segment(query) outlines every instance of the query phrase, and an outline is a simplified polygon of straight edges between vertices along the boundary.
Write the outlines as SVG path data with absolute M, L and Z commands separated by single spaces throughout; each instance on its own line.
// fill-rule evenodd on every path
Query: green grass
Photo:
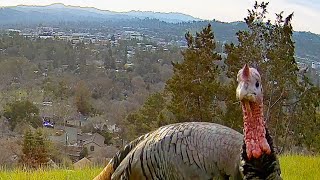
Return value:
M 87 168 L 82 170 L 66 170 L 62 169 L 42 170 L 41 169 L 33 171 L 26 171 L 17 169 L 12 171 L 0 170 L 0 180 L 82 180 L 93 179 L 103 168 Z M 282 173 L 283 180 L 320 180 L 320 156 L 315 157 L 315 156 L 286 155 L 280 157 L 280 161 Z
M 16 169 L 18 170 L 8 171 L 0 171 L 0 180 L 89 180 L 94 178 L 102 169 L 103 168 L 85 168 L 87 169 L 79 170 L 69 170 L 59 169 L 43 170 L 41 169 L 33 171 L 27 171 Z
M 282 174 L 283 179 L 294 180 L 319 180 L 320 178 L 320 156 L 315 157 L 313 156 L 306 156 L 292 155 L 289 155 L 285 156 L 281 156 L 280 158 L 280 162 Z

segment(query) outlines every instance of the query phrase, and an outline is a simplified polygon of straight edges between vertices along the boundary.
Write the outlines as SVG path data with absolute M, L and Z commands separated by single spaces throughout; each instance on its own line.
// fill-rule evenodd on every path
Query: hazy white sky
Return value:
M 99 9 L 117 11 L 122 11 L 139 10 L 146 11 L 169 12 L 180 12 L 204 19 L 215 19 L 228 22 L 242 20 L 247 14 L 247 9 L 252 9 L 255 0 L 0 0 L 0 6 L 11 6 L 23 4 L 26 5 L 48 5 L 54 3 L 63 3 L 67 5 L 95 7 Z M 285 16 L 294 11 L 293 26 L 294 30 L 299 31 L 309 31 L 320 34 L 320 0 L 269 0 L 270 4 L 268 10 L 270 14 L 270 17 L 275 18 L 274 14 L 284 10 Z

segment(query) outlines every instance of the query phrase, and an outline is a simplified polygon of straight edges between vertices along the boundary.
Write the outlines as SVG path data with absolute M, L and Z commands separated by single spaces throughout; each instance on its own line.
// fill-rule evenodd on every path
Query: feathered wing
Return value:
M 229 177 L 236 179 L 241 179 L 239 169 L 240 156 L 239 156 L 243 138 L 241 134 L 231 129 L 221 125 L 211 123 L 199 122 L 183 123 L 168 125 L 160 128 L 153 132 L 146 138 L 141 141 L 132 149 L 115 170 L 111 179 L 168 179 L 172 180 L 179 179 L 212 179 L 213 177 L 223 179 Z
M 108 165 L 104 168 L 102 172 L 93 179 L 96 180 L 111 180 L 111 177 L 114 172 L 115 168 L 116 170 L 117 168 L 123 160 L 131 151 L 134 148 L 139 144 L 139 142 L 143 140 L 149 136 L 149 134 L 145 134 L 132 141 L 123 148 L 122 150 L 118 151 L 116 155 L 109 161 Z
M 268 130 L 266 128 L 266 137 L 271 149 L 271 153 L 269 154 L 264 154 L 258 159 L 253 159 L 249 160 L 245 151 L 246 147 L 245 143 L 243 143 L 242 151 L 241 156 L 242 163 L 240 168 L 244 178 L 245 179 L 276 180 L 282 180 L 281 175 L 280 177 L 281 173 L 280 164 L 275 151 L 272 138 L 270 135 Z

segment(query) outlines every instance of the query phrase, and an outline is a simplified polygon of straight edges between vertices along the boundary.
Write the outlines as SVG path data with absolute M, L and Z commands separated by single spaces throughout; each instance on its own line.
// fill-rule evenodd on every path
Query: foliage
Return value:
M 105 144 L 109 145 L 113 143 L 112 140 L 113 136 L 114 135 L 107 130 L 104 130 L 96 129 L 92 127 L 94 129 L 93 132 L 94 133 L 98 133 L 104 137 L 105 138 L 104 143 Z
M 113 54 L 112 51 L 113 50 L 109 47 L 107 51 L 107 54 L 105 54 L 104 63 L 105 68 L 108 69 L 115 69 L 116 67 L 115 60 L 112 54 Z
M 28 167 L 37 168 L 45 164 L 49 161 L 48 144 L 47 145 L 48 141 L 45 139 L 41 130 L 38 130 L 34 133 L 29 130 L 25 133 L 22 150 L 23 155 L 20 157 L 20 161 L 23 165 Z
M 112 145 L 112 133 L 111 133 L 108 131 L 104 131 L 102 134 L 102 135 L 105 139 L 104 144 L 110 145 L 111 143 Z
M 32 127 L 37 127 L 41 126 L 41 121 L 39 117 L 39 110 L 37 106 L 36 106 L 31 102 L 27 100 L 23 100 L 19 101 L 16 101 L 8 103 L 5 105 L 3 116 L 7 118 L 9 121 L 10 127 L 12 131 L 19 123 L 24 122 L 31 123 Z
M 214 96 L 217 96 L 219 87 L 218 77 L 220 72 L 217 64 L 222 58 L 214 51 L 215 47 L 215 42 L 213 33 L 211 29 L 211 25 L 206 26 L 200 33 L 196 33 L 194 38 L 189 32 L 185 36 L 189 47 L 183 52 L 184 62 L 180 64 L 176 63 L 173 64 L 174 74 L 172 78 L 167 81 L 166 90 L 172 98 L 168 108 L 175 116 L 178 122 L 189 121 L 213 121 L 214 113 L 212 110 Z
M 69 90 L 67 82 L 63 79 L 59 79 L 58 82 L 53 81 L 51 78 L 46 78 L 43 83 L 45 85 L 43 86 L 44 92 L 44 96 L 48 98 L 49 97 L 53 98 L 51 99 L 56 99 L 63 100 L 67 98 L 71 95 L 71 91 Z
M 265 115 L 269 127 L 275 138 L 276 144 L 282 148 L 288 148 L 293 145 L 306 144 L 309 148 L 314 136 L 308 133 L 318 129 L 320 124 L 315 122 L 315 109 L 320 101 L 315 97 L 319 97 L 319 89 L 312 85 L 304 74 L 299 74 L 297 64 L 294 55 L 294 43 L 292 39 L 292 30 L 291 21 L 293 13 L 283 19 L 283 13 L 276 14 L 277 20 L 273 25 L 270 20 L 266 21 L 267 9 L 268 3 L 263 2 L 259 4 L 256 2 L 253 10 L 248 11 L 249 15 L 245 20 L 249 29 L 248 31 L 240 31 L 237 33 L 239 44 L 237 45 L 231 44 L 226 46 L 226 50 L 228 54 L 226 62 L 228 70 L 228 76 L 234 81 L 230 85 L 228 93 L 233 93 L 236 86 L 236 79 L 237 71 L 246 63 L 257 68 L 262 76 L 264 92 Z M 235 107 L 237 106 L 235 96 L 226 96 L 227 112 L 220 117 L 225 121 L 231 120 L 236 121 L 236 117 L 241 117 L 241 111 L 234 111 Z M 291 143 L 286 143 L 289 138 Z M 232 124 L 237 122 L 228 122 Z
M 88 149 L 89 148 L 85 147 L 81 150 L 80 155 L 79 159 L 80 158 L 81 159 L 88 156 Z
M 166 105 L 166 101 L 162 93 L 155 93 L 151 95 L 150 95 L 143 106 L 137 111 L 129 114 L 126 118 L 125 125 L 128 130 L 126 130 L 126 139 L 133 139 L 138 136 L 144 134 L 153 130 L 159 126 L 160 124 L 164 126 L 162 119 L 160 118 L 162 113 L 162 112 Z
M 90 92 L 84 81 L 80 81 L 77 86 L 75 92 L 75 102 L 78 112 L 79 112 L 83 115 L 88 115 L 93 112 L 93 108 L 90 102 Z
M 50 159 L 55 163 L 61 167 L 65 168 L 69 168 L 73 166 L 72 160 L 70 158 L 66 153 L 66 149 L 64 145 L 64 142 L 58 142 L 50 141 L 50 143 L 47 142 L 46 144 L 47 150 L 50 156 Z M 48 166 L 48 167 L 52 167 L 49 163 Z M 42 165 L 41 167 L 43 167 Z
M 0 55 L 0 74 L 1 76 L 0 81 L 2 85 L 15 84 L 21 84 L 25 82 L 25 81 L 29 81 L 35 78 L 35 73 L 34 75 L 33 71 L 38 69 L 37 68 L 34 64 L 29 62 L 25 57 L 16 57 L 16 55 L 15 55 L 11 57 L 6 57 L 3 61 Z

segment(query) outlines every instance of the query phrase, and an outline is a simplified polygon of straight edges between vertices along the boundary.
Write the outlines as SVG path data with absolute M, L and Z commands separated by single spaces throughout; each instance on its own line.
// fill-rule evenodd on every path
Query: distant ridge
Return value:
M 49 22 L 50 21 L 55 20 L 51 17 L 54 16 L 56 21 L 61 19 L 74 21 L 75 20 L 90 20 L 98 18 L 99 20 L 104 19 L 106 20 L 111 19 L 130 19 L 134 18 L 145 19 L 145 18 L 158 19 L 165 22 L 174 23 L 193 21 L 197 21 L 202 20 L 185 14 L 172 12 L 168 13 L 164 13 L 147 11 L 137 11 L 121 12 L 117 12 L 106 10 L 101 10 L 96 8 L 90 7 L 81 7 L 65 5 L 60 3 L 56 3 L 51 5 L 43 6 L 21 5 L 9 7 L 4 7 L 0 9 L 0 21 L 4 20 L 3 17 L 4 13 L 10 13 L 9 9 L 19 11 L 16 13 L 21 13 L 22 19 L 23 20 L 34 18 L 36 18 L 32 21 L 42 21 L 47 18 Z M 14 18 L 9 18 L 11 14 L 7 14 L 5 22 L 1 22 L 0 24 L 5 23 L 20 23 L 18 19 Z M 34 17 L 41 14 L 42 18 Z

